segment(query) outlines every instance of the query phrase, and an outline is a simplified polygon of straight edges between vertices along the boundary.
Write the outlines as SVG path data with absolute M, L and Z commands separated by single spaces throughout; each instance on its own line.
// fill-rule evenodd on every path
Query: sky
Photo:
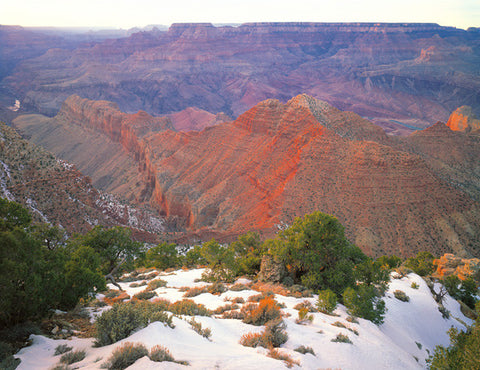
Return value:
M 157 24 L 169 25 L 176 22 L 244 23 L 249 22 L 297 21 L 308 22 L 431 22 L 446 26 L 453 26 L 459 28 L 480 27 L 480 0 L 171 0 L 167 1 L 161 0 L 0 0 L 0 24 L 7 25 L 36 26 L 129 28 Z

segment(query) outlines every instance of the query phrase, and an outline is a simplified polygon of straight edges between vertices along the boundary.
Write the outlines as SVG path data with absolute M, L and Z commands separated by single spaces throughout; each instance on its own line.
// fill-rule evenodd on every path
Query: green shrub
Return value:
M 404 262 L 404 266 L 413 270 L 417 274 L 421 276 L 426 276 L 432 274 L 434 270 L 433 259 L 434 261 L 434 256 L 429 252 L 419 252 L 416 257 L 409 258 Z
M 279 347 L 283 344 L 288 341 L 288 335 L 286 331 L 286 325 L 281 318 L 276 318 L 266 323 L 262 338 L 265 348 L 274 347 Z
M 312 214 L 306 215 L 303 219 L 297 218 L 289 228 L 279 233 L 276 239 L 265 242 L 269 249 L 269 253 L 283 264 L 295 283 L 300 283 L 308 288 L 317 290 L 330 289 L 339 295 L 348 286 L 353 286 L 355 282 L 354 271 L 355 265 L 367 258 L 360 249 L 350 244 L 345 236 L 343 227 L 335 217 L 318 212 Z
M 135 298 L 139 300 L 148 300 L 158 295 L 157 294 L 157 293 L 153 291 L 143 291 L 134 295 L 133 298 Z
M 344 291 L 343 297 L 344 305 L 347 307 L 349 314 L 369 320 L 376 324 L 380 324 L 383 323 L 385 311 L 385 302 L 377 297 L 376 291 L 375 287 L 361 285 L 355 290 L 349 287 Z
M 415 283 L 417 282 L 412 282 L 411 284 L 411 288 L 413 289 L 417 289 L 419 288 L 419 284 Z
M 161 279 L 156 279 L 149 282 L 146 289 L 148 291 L 152 291 L 157 289 L 161 287 L 166 287 L 167 283 L 167 282 Z
M 173 362 L 175 361 L 169 350 L 165 347 L 159 345 L 155 345 L 150 351 L 149 357 L 151 361 L 158 362 L 165 362 L 163 361 Z
M 321 312 L 327 314 L 332 314 L 335 309 L 337 305 L 337 295 L 329 289 L 325 289 L 327 290 L 322 290 L 318 292 L 317 309 Z
M 219 281 L 229 282 L 235 277 L 234 264 L 234 256 L 235 252 L 232 248 L 221 245 L 213 239 L 202 245 L 200 252 L 202 256 L 207 262 L 208 269 L 202 276 L 203 279 L 214 282 Z
M 169 306 L 169 310 L 173 313 L 178 315 L 201 316 L 211 316 L 211 311 L 207 309 L 204 305 L 195 303 L 194 301 L 186 299 L 175 302 Z
M 72 347 L 71 347 L 66 344 L 60 344 L 62 345 L 58 345 L 55 349 L 54 355 L 56 356 L 62 354 L 66 353 L 67 352 L 72 350 L 74 348 Z
M 376 262 L 380 263 L 380 264 L 389 268 L 390 269 L 394 269 L 400 266 L 402 262 L 401 258 L 395 255 L 389 256 L 384 255 L 378 258 L 377 258 Z
M 126 303 L 116 304 L 109 310 L 104 312 L 97 318 L 96 325 L 96 346 L 102 346 L 114 343 L 129 336 L 136 330 L 144 327 L 153 321 L 161 321 L 172 328 L 172 317 L 162 311 L 164 306 L 149 302 L 128 302 Z
M 150 267 L 155 267 L 159 269 L 164 270 L 175 267 L 179 267 L 180 263 L 180 260 L 177 249 L 175 244 L 163 242 L 163 243 L 149 249 L 145 254 L 145 266 Z
M 306 307 L 302 307 L 298 312 L 298 318 L 296 321 L 297 324 L 305 324 L 313 321 L 314 318 L 313 315 L 309 314 L 308 308 Z
M 394 293 L 395 298 L 399 300 L 404 302 L 408 302 L 410 300 L 406 293 L 400 290 L 396 290 L 392 293 Z
M 456 275 L 451 275 L 446 277 L 442 282 L 445 287 L 450 295 L 454 298 L 461 301 L 466 304 L 469 308 L 473 309 L 475 307 L 477 290 L 477 286 L 473 278 L 469 277 L 462 282 Z
M 109 291 L 105 293 L 105 298 L 115 298 L 117 297 L 122 293 L 118 290 L 109 290 Z
M 277 319 L 269 321 L 265 326 L 265 328 L 262 333 L 248 333 L 242 336 L 240 340 L 240 344 L 244 346 L 253 347 L 261 346 L 265 348 L 279 347 L 283 344 L 288 340 L 288 335 L 286 331 L 286 326 L 281 318 L 277 318 Z
M 260 237 L 257 233 L 250 232 L 246 234 L 239 236 L 237 240 L 230 245 L 234 253 L 234 260 L 231 268 L 234 272 L 236 276 L 245 275 L 255 275 L 259 272 L 263 253 L 262 245 Z
M 130 342 L 126 342 L 115 349 L 112 354 L 108 361 L 104 365 L 107 369 L 112 370 L 121 370 L 125 369 L 135 363 L 139 359 L 145 356 L 148 356 L 148 350 L 143 344 L 139 343 L 134 344 Z
M 353 344 L 352 343 L 352 342 L 349 338 L 349 337 L 343 334 L 339 333 L 335 338 L 331 340 L 332 342 L 347 343 Z
M 311 354 L 315 356 L 315 352 L 314 351 L 311 347 L 307 347 L 303 345 L 302 345 L 298 347 L 293 350 L 302 354 L 310 353 Z
M 314 307 L 310 301 L 304 300 L 293 307 L 294 309 L 299 310 L 303 309 L 307 309 L 307 312 L 317 312 L 318 310 Z
M 73 363 L 79 362 L 83 360 L 86 356 L 86 352 L 83 350 L 81 351 L 71 351 L 64 353 L 60 359 L 60 362 L 69 365 Z
M 427 361 L 430 363 L 430 369 L 435 370 L 452 369 L 464 370 L 479 369 L 480 360 L 478 355 L 480 347 L 480 304 L 477 303 L 476 307 L 477 319 L 473 324 L 466 332 L 451 328 L 448 332 L 450 339 L 450 343 L 449 347 L 437 346 L 434 352 Z
M 20 365 L 21 361 L 20 359 L 13 357 L 13 355 L 11 355 L 1 360 L 0 361 L 0 369 L 5 370 L 14 370 Z

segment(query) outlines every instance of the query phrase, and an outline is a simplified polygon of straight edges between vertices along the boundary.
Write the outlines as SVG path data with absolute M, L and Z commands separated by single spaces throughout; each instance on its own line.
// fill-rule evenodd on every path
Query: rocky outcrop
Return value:
M 452 131 L 459 131 L 469 133 L 480 133 L 480 120 L 476 118 L 471 106 L 461 106 L 452 113 L 449 118 L 447 125 Z
M 70 50 L 52 49 L 40 56 L 20 63 L 3 83 L 21 102 L 22 106 L 49 115 L 55 115 L 65 99 L 75 93 L 87 98 L 114 101 L 125 112 L 145 111 L 158 116 L 194 107 L 211 112 L 223 112 L 234 118 L 267 98 L 275 98 L 284 102 L 301 92 L 329 102 L 339 108 L 372 118 L 392 132 L 400 132 L 395 126 L 406 130 L 412 121 L 416 127 L 424 128 L 439 120 L 445 121 L 452 110 L 463 104 L 470 104 L 478 114 L 480 105 L 478 94 L 480 87 L 479 71 L 480 56 L 475 52 L 479 37 L 476 33 L 432 24 L 331 23 L 248 23 L 235 27 L 216 27 L 209 24 L 173 24 L 167 32 L 154 31 L 137 33 L 125 38 L 83 45 Z
M 433 276 L 443 279 L 451 275 L 454 275 L 458 277 L 462 280 L 464 280 L 469 277 L 472 277 L 478 280 L 480 277 L 480 259 L 476 258 L 472 258 L 468 259 L 459 257 L 449 253 L 447 253 L 438 259 L 436 259 L 432 262 L 436 266 L 436 270 Z

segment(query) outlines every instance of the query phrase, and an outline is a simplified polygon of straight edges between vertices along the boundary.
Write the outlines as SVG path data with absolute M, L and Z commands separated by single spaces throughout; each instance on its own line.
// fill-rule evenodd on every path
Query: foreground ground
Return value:
M 449 319 L 443 318 L 429 289 L 422 278 L 413 273 L 401 278 L 393 278 L 384 298 L 387 310 L 384 323 L 378 326 L 366 320 L 358 319 L 358 323 L 347 321 L 348 314 L 344 306 L 339 305 L 332 316 L 317 312 L 313 313 L 313 321 L 298 324 L 298 310 L 293 307 L 306 300 L 315 304 L 316 296 L 309 298 L 298 298 L 276 294 L 274 299 L 283 306 L 284 321 L 287 326 L 288 340 L 278 351 L 287 354 L 304 369 L 332 368 L 351 369 L 406 369 L 425 368 L 427 359 L 437 345 L 449 345 L 447 330 L 452 326 L 463 329 L 472 322 L 461 313 L 459 304 L 447 295 L 443 304 L 450 313 Z M 84 359 L 71 365 L 71 369 L 100 369 L 114 350 L 125 342 L 142 343 L 149 349 L 156 345 L 166 346 L 176 360 L 188 361 L 189 366 L 171 362 L 152 362 L 146 355 L 127 369 L 179 369 L 183 368 L 206 369 L 216 368 L 223 369 L 281 369 L 288 365 L 284 362 L 267 356 L 268 350 L 260 347 L 254 348 L 242 346 L 239 341 L 243 334 L 262 331 L 263 327 L 250 325 L 235 319 L 224 319 L 215 314 L 210 317 L 198 316 L 194 319 L 212 332 L 209 340 L 195 332 L 189 322 L 191 316 L 177 316 L 173 318 L 175 329 L 158 322 L 154 322 L 125 339 L 103 347 L 94 347 L 95 339 L 74 337 L 67 339 L 53 339 L 36 335 L 31 336 L 32 345 L 23 349 L 15 356 L 22 360 L 18 369 L 51 369 L 59 364 L 60 356 L 54 354 L 56 347 L 64 343 L 76 350 L 85 350 L 86 355 Z M 161 279 L 167 282 L 167 286 L 156 289 L 157 296 L 153 300 L 163 298 L 173 302 L 184 299 L 185 288 L 209 285 L 199 280 L 204 269 L 190 270 L 179 270 L 168 273 L 160 272 L 154 279 Z M 246 289 L 239 291 L 228 290 L 220 294 L 205 293 L 189 298 L 211 310 L 223 306 L 236 297 L 241 297 L 247 302 L 249 297 L 258 295 L 258 291 Z M 144 290 L 146 286 L 130 287 L 135 281 L 120 283 L 130 297 Z M 88 308 L 93 323 L 96 316 L 109 309 L 109 305 L 98 308 Z M 392 293 L 400 289 L 410 298 L 408 302 L 399 301 Z M 294 350 L 302 345 L 311 348 L 315 354 L 308 353 L 304 355 Z M 339 334 L 346 335 L 352 343 L 332 342 Z M 242 279 L 242 283 L 249 286 L 249 280 Z M 98 295 L 98 300 L 104 300 L 106 296 Z

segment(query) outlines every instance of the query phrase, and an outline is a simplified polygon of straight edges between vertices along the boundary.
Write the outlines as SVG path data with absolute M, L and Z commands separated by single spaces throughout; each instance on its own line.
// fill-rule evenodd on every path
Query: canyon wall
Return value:
M 177 132 L 153 120 L 154 130 L 147 129 L 131 115 L 123 114 L 113 105 L 103 102 L 99 114 L 97 103 L 75 97 L 70 98 L 56 117 L 43 123 L 41 136 L 35 130 L 34 117 L 19 117 L 14 124 L 34 141 L 60 126 L 67 130 L 78 127 L 104 136 L 121 147 L 123 152 L 136 164 L 135 186 L 117 187 L 116 192 L 139 203 L 149 202 L 166 219 L 173 220 L 177 231 L 185 232 L 185 237 L 228 239 L 254 229 L 269 237 L 296 217 L 318 210 L 334 215 L 345 225 L 348 237 L 370 255 L 395 254 L 410 256 L 421 250 L 430 250 L 436 254 L 450 252 L 466 255 L 479 255 L 480 206 L 478 202 L 479 187 L 453 187 L 448 175 L 460 177 L 465 170 L 437 154 L 442 151 L 446 140 L 457 145 L 456 150 L 465 158 L 475 157 L 477 150 L 471 135 L 452 131 L 442 123 L 403 140 L 388 137 L 381 129 L 354 113 L 341 111 L 324 102 L 305 95 L 299 95 L 284 104 L 274 99 L 265 100 L 232 121 L 205 128 L 201 131 Z M 478 161 L 469 163 L 478 175 Z M 98 165 L 108 172 L 108 161 Z M 475 182 L 479 179 L 471 176 L 469 182 Z M 75 137 L 79 143 L 83 137 Z
M 14 68 L 0 85 L 21 101 L 23 109 L 55 116 L 66 97 L 76 94 L 89 99 L 114 101 L 125 112 L 143 110 L 156 115 L 164 115 L 194 107 L 216 114 L 222 112 L 234 118 L 266 98 L 276 98 L 283 102 L 302 92 L 328 102 L 340 109 L 352 111 L 375 121 L 391 132 L 404 134 L 412 131 L 411 127 L 425 128 L 439 120 L 446 121 L 451 111 L 462 105 L 470 105 L 476 113 L 480 113 L 480 77 L 480 33 L 431 24 L 333 23 L 248 23 L 237 26 L 214 27 L 210 24 L 173 24 L 167 32 L 153 31 L 134 33 L 131 37 L 80 45 L 72 50 L 51 49 L 39 56 L 16 62 Z

